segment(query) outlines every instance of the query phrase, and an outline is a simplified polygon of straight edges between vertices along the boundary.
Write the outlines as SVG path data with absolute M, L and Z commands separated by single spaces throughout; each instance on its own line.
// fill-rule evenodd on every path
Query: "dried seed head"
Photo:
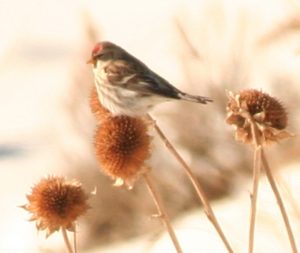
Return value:
M 73 231 L 76 219 L 85 213 L 89 207 L 87 203 L 88 195 L 83 190 L 80 183 L 74 181 L 70 182 L 66 181 L 63 177 L 49 176 L 47 178 L 43 178 L 40 182 L 33 187 L 31 194 L 27 195 L 29 203 L 23 206 L 23 207 L 32 214 L 30 221 L 36 221 L 37 230 L 47 230 L 47 236 L 60 229 L 63 228 Z
M 95 116 L 97 120 L 103 120 L 106 118 L 111 116 L 111 114 L 107 109 L 103 107 L 99 101 L 98 94 L 96 88 L 97 87 L 93 87 L 93 88 L 90 95 L 90 107 L 92 112 Z
M 149 158 L 150 154 L 150 145 L 151 139 L 147 132 L 147 124 L 140 118 L 134 118 L 126 116 L 116 116 L 105 120 L 97 130 L 95 136 L 95 146 L 97 159 L 101 167 L 104 172 L 118 181 L 125 182 L 128 186 L 132 186 L 132 184 L 136 179 L 144 165 L 145 160 Z
M 258 127 L 259 133 L 258 132 L 261 143 L 268 143 L 280 140 L 291 136 L 291 134 L 284 130 L 286 128 L 288 120 L 286 110 L 278 100 L 263 92 L 252 89 L 247 89 L 235 94 L 228 92 L 228 96 L 229 100 L 227 106 L 227 114 L 226 123 L 236 126 L 236 139 L 245 143 L 253 143 L 253 137 L 251 131 L 250 116 Z

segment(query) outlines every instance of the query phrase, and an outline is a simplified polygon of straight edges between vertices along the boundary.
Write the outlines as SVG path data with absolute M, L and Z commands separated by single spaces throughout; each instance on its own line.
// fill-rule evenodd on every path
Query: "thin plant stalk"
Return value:
M 248 253 L 253 253 L 254 245 L 254 237 L 255 227 L 257 204 L 257 200 L 259 183 L 259 179 L 261 171 L 262 164 L 261 163 L 261 152 L 262 148 L 258 135 L 258 130 L 254 121 L 252 117 L 248 112 L 246 115 L 250 123 L 251 128 L 251 132 L 253 139 L 254 150 L 253 167 L 253 183 L 252 192 L 250 196 L 251 200 L 250 218 L 249 235 L 248 249 Z
M 251 253 L 253 252 L 254 242 L 255 221 L 256 215 L 256 209 L 258 190 L 260 173 L 261 171 L 261 146 L 256 147 L 254 152 L 253 173 L 253 183 L 252 194 L 250 195 L 251 199 L 250 221 L 249 236 L 248 252 Z
M 74 225 L 73 239 L 73 243 L 74 253 L 77 253 L 77 235 L 76 226 L 76 222 Z
M 62 230 L 63 238 L 68 251 L 68 253 L 74 253 L 70 242 L 68 237 L 66 229 L 63 227 Z
M 288 217 L 287 213 L 284 206 L 283 201 L 281 197 L 277 186 L 267 160 L 263 147 L 261 146 L 261 150 L 260 152 L 262 164 L 269 182 L 278 204 L 288 235 L 288 236 L 292 250 L 293 253 L 298 253 L 297 247 L 296 244 L 290 223 Z M 247 117 L 251 125 L 251 126 L 252 135 L 254 140 L 254 144 L 257 148 L 260 144 L 261 145 L 258 136 L 258 131 L 257 126 L 254 121 L 252 117 L 248 113 Z M 250 242 L 249 240 L 249 250 L 250 248 L 251 240 Z M 256 202 L 256 198 L 255 200 L 251 200 Z M 253 209 L 251 212 L 255 212 Z M 255 206 L 253 207 L 256 207 L 256 203 Z M 251 223 L 250 226 L 251 228 Z M 253 244 L 253 240 L 252 243 Z
M 183 252 L 177 238 L 175 233 L 171 225 L 170 219 L 163 204 L 158 192 L 157 191 L 154 185 L 154 183 L 152 177 L 151 177 L 149 172 L 147 172 L 143 174 L 143 176 L 145 181 L 148 189 L 152 197 L 158 211 L 158 217 L 161 218 L 161 219 L 165 226 L 167 230 L 175 248 L 177 253 L 183 253 Z
M 154 119 L 148 114 L 147 117 L 153 124 L 155 130 L 158 134 L 161 139 L 164 143 L 167 148 L 170 152 L 182 166 L 183 167 L 185 172 L 190 180 L 193 186 L 197 193 L 197 195 L 202 203 L 204 208 L 205 213 L 210 221 L 212 223 L 224 244 L 227 249 L 229 253 L 233 253 L 233 251 L 220 226 L 215 216 L 205 192 L 199 183 L 197 179 L 191 169 L 177 151 L 167 138 L 165 135 L 156 123 Z
M 287 213 L 285 209 L 283 201 L 281 197 L 277 186 L 267 160 L 264 152 L 262 149 L 262 159 L 263 167 L 265 171 L 266 175 L 271 186 L 273 192 L 277 201 L 281 214 L 283 218 L 284 223 L 288 234 L 288 236 L 292 250 L 293 253 L 297 253 L 298 252 L 294 236 L 288 217 Z

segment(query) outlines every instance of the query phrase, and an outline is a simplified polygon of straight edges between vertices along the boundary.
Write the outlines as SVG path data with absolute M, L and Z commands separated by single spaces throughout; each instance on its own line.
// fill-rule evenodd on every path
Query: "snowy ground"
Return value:
M 285 227 L 273 194 L 267 180 L 263 177 L 259 186 L 259 192 L 257 218 L 255 233 L 255 252 L 259 253 L 266 252 L 280 253 L 285 252 L 289 252 L 290 248 Z M 232 245 L 234 252 L 245 252 L 247 249 L 248 238 L 250 197 L 251 184 L 249 180 L 236 196 L 213 203 L 213 207 L 225 234 Z M 175 230 L 184 252 L 194 253 L 199 252 L 226 252 L 224 247 L 213 228 L 206 218 L 204 212 L 199 210 L 195 210 L 184 215 L 174 223 Z M 296 235 L 300 233 L 299 225 L 300 225 L 299 213 L 294 207 L 295 202 L 299 211 L 300 206 L 297 197 L 300 192 L 299 187 L 300 179 L 299 164 L 292 164 L 284 168 L 282 173 L 277 175 L 284 184 L 283 186 L 289 185 L 288 190 L 284 187 L 281 188 L 283 197 L 288 211 L 293 230 Z M 102 253 L 131 252 L 146 252 L 150 253 L 169 252 L 176 252 L 170 242 L 170 238 L 164 232 L 162 235 L 150 236 L 138 239 L 121 244 L 109 247 L 95 249 L 87 252 L 89 253 L 104 252 Z M 296 244 L 300 243 L 299 237 L 296 236 Z M 288 192 L 292 192 L 291 196 Z

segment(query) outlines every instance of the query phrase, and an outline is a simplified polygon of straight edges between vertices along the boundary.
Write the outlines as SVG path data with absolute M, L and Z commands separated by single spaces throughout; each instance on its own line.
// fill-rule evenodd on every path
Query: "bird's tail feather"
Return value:
M 206 104 L 208 102 L 212 102 L 214 101 L 210 98 L 201 96 L 192 95 L 185 93 L 180 93 L 179 96 L 179 98 L 187 101 L 198 103 Z

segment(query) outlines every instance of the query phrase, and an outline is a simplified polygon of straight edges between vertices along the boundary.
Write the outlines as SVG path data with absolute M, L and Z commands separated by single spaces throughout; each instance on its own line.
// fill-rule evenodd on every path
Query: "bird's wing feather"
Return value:
M 145 65 L 141 62 L 117 60 L 109 64 L 105 67 L 105 72 L 107 73 L 107 77 L 111 84 L 117 85 L 125 89 L 139 92 L 142 94 L 156 95 L 168 97 L 173 98 L 178 98 L 178 93 L 181 92 L 166 81 L 166 80 L 156 74 L 152 71 Z

